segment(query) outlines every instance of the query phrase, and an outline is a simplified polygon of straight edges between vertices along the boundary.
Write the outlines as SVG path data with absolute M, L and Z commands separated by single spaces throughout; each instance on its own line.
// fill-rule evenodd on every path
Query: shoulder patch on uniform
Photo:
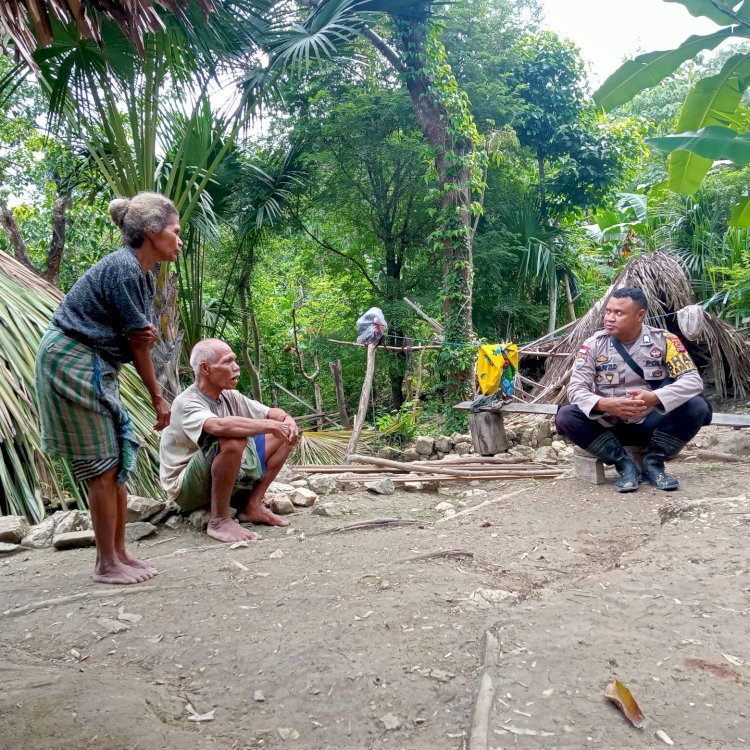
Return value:
M 675 349 L 680 353 L 686 352 L 686 349 L 679 337 L 674 334 L 670 333 L 666 333 L 664 338 L 673 343 Z

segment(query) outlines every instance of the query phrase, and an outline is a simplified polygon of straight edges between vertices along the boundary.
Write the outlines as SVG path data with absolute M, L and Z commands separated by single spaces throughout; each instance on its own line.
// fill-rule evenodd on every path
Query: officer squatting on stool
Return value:
M 617 492 L 634 492 L 644 480 L 662 490 L 676 490 L 679 486 L 678 480 L 665 472 L 664 462 L 677 454 L 711 419 L 711 406 L 703 397 L 703 381 L 681 340 L 668 331 L 646 325 L 647 299 L 642 290 L 632 287 L 616 290 L 608 300 L 604 317 L 605 328 L 586 340 L 577 352 L 572 371 L 568 393 L 570 404 L 559 408 L 556 418 L 558 432 L 608 465 L 614 465 L 619 475 L 616 485 Z M 624 449 L 624 445 L 647 446 L 641 473 L 635 462 Z

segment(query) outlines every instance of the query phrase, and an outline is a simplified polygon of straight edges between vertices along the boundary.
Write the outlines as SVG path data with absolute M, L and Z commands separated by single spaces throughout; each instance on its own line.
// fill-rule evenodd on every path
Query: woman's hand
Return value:
M 157 416 L 157 420 L 153 427 L 157 431 L 161 431 L 170 424 L 171 414 L 171 405 L 159 394 L 153 398 L 152 403 Z
M 158 332 L 154 325 L 150 325 L 146 328 L 126 332 L 125 336 L 129 343 L 131 350 L 133 350 L 139 346 L 145 345 L 149 351 L 153 348 L 159 338 Z

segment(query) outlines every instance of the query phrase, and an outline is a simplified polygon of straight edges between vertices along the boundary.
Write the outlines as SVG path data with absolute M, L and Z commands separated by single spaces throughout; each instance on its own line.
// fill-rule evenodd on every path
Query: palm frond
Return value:
M 23 514 L 34 522 L 41 521 L 45 512 L 43 497 L 59 500 L 65 507 L 70 498 L 80 508 L 86 507 L 85 487 L 74 484 L 70 470 L 65 461 L 48 457 L 40 451 L 40 431 L 35 393 L 34 363 L 37 347 L 62 296 L 59 291 L 4 253 L 0 252 L 0 514 Z M 121 393 L 132 419 L 139 438 L 144 445 L 130 489 L 138 494 L 162 497 L 162 491 L 158 482 L 158 438 L 152 428 L 154 418 L 148 393 L 133 369 L 127 366 L 121 374 Z
M 310 465 L 326 464 L 330 465 L 341 464 L 345 457 L 352 430 L 340 430 L 338 431 L 306 431 L 301 433 L 300 440 L 289 458 L 291 464 Z M 357 449 L 358 452 L 371 453 L 374 445 L 382 437 L 382 433 L 369 430 L 363 430 L 360 439 L 360 443 Z

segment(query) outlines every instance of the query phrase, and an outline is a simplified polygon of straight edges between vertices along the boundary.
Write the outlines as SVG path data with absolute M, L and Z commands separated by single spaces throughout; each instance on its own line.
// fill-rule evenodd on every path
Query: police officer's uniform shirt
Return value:
M 617 418 L 596 411 L 595 406 L 601 398 L 619 397 L 626 396 L 628 390 L 643 389 L 651 390 L 651 385 L 646 381 L 659 381 L 669 377 L 675 381 L 655 391 L 661 403 L 654 408 L 661 413 L 667 413 L 703 392 L 703 381 L 680 338 L 667 331 L 644 324 L 638 338 L 627 350 L 634 361 L 642 368 L 645 378 L 638 376 L 624 360 L 610 340 L 610 334 L 605 330 L 600 331 L 585 341 L 577 352 L 571 376 L 568 393 L 570 403 L 576 405 L 590 418 L 613 423 Z

